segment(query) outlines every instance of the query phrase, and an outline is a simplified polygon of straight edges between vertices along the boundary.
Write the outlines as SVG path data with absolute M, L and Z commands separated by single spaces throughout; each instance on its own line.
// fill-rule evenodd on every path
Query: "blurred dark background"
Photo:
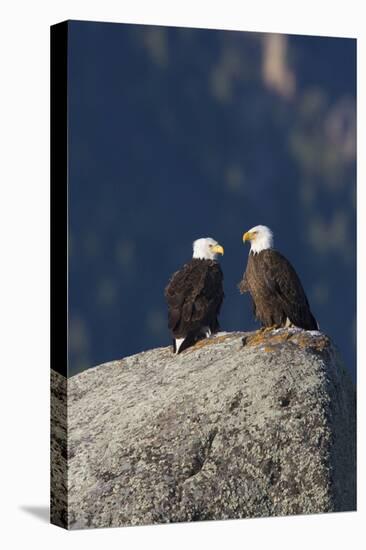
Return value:
M 163 290 L 171 274 L 192 256 L 192 240 L 210 235 L 226 247 L 222 263 L 226 296 L 220 320 L 223 331 L 256 329 L 248 295 L 240 296 L 236 287 L 245 268 L 249 248 L 242 245 L 242 232 L 257 224 L 267 224 L 275 233 L 275 246 L 295 265 L 321 329 L 332 337 L 355 380 L 356 288 L 356 40 L 346 39 L 70 21 L 69 25 L 69 375 L 107 361 L 170 343 Z

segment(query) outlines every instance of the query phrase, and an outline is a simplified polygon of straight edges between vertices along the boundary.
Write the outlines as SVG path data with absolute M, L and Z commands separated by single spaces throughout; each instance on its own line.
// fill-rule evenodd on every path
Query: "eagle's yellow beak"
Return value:
M 224 248 L 220 245 L 219 244 L 215 245 L 212 249 L 212 251 L 218 254 L 224 255 Z
M 253 235 L 249 231 L 243 234 L 243 239 L 242 237 L 244 244 L 246 241 L 250 241 L 252 239 Z

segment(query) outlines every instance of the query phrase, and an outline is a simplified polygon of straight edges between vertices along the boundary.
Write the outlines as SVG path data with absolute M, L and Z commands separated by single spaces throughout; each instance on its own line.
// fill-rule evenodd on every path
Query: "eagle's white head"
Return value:
M 193 241 L 193 258 L 200 259 L 211 260 L 216 260 L 218 254 L 224 255 L 224 248 L 213 239 L 211 238 L 201 238 Z
M 267 226 L 259 225 L 254 227 L 248 231 L 243 235 L 243 242 L 250 241 L 251 245 L 251 250 L 254 254 L 258 253 L 263 250 L 270 249 L 273 247 L 273 233 Z

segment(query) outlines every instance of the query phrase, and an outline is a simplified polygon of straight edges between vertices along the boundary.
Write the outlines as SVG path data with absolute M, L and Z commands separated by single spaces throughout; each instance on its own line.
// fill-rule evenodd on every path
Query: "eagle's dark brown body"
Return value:
M 168 326 L 174 339 L 186 338 L 178 352 L 183 351 L 201 337 L 202 331 L 208 328 L 213 334 L 219 330 L 218 317 L 224 296 L 223 287 L 223 274 L 218 262 L 213 260 L 197 259 L 192 259 L 189 263 L 185 264 L 182 269 L 173 274 L 165 290 L 165 295 L 168 305 Z M 175 341 L 173 347 L 175 352 Z
M 287 259 L 274 249 L 265 249 L 255 254 L 249 253 L 247 267 L 242 280 L 238 285 L 241 293 L 250 292 L 253 302 L 254 314 L 264 327 L 283 327 L 289 322 L 297 327 L 309 330 L 318 330 L 318 325 L 311 312 L 308 301 L 300 281 L 294 269 Z

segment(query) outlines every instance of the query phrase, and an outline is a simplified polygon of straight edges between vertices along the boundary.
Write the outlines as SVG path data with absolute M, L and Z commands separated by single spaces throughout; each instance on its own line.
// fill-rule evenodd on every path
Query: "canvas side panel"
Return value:
M 67 528 L 68 520 L 67 469 L 67 312 L 67 269 L 68 265 L 67 250 L 67 197 L 68 193 L 67 178 L 68 169 L 67 154 L 67 134 L 68 130 L 67 117 L 67 106 L 68 30 L 68 23 L 64 22 L 51 27 L 51 523 Z
M 67 426 L 67 379 L 63 376 L 55 371 L 51 370 L 51 496 L 50 494 L 51 523 L 66 528 L 68 527 L 68 477 Z

